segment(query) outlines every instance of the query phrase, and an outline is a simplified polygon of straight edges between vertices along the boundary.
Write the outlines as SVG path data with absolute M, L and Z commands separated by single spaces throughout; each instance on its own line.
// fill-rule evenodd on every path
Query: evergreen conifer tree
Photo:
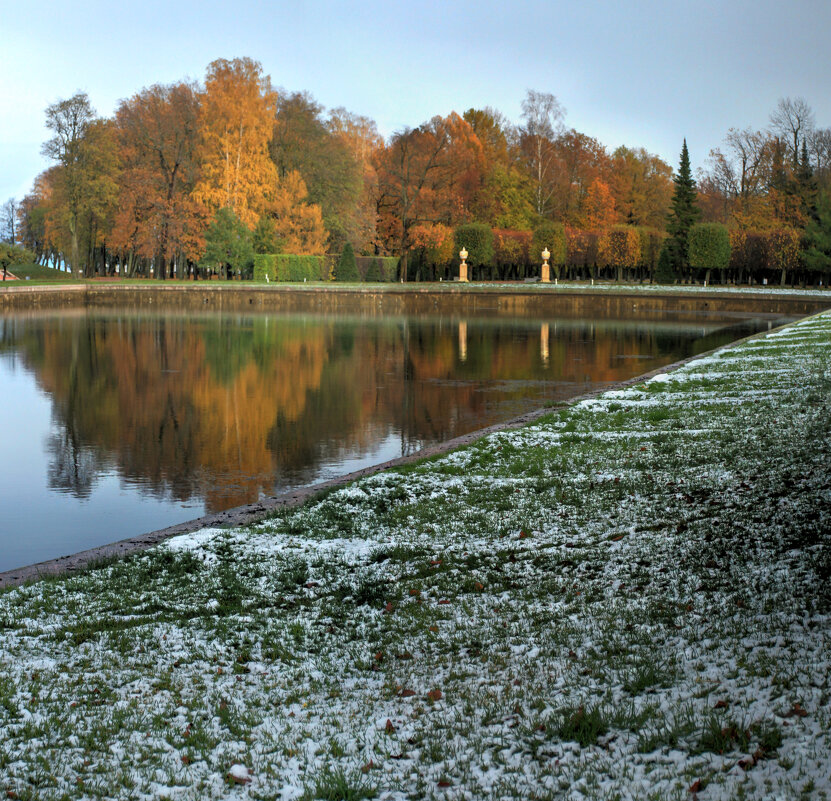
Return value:
M 350 242 L 347 242 L 344 247 L 334 271 L 335 280 L 340 281 L 350 281 L 355 282 L 360 281 L 360 275 L 358 271 L 357 264 L 353 248 Z
M 366 274 L 366 282 L 380 282 L 384 280 L 382 276 L 381 263 L 376 257 L 371 263 Z
M 824 285 L 828 286 L 831 273 L 831 196 L 824 192 L 819 194 L 815 208 L 814 215 L 809 219 L 803 235 L 801 259 L 807 271 L 813 275 L 814 280 L 823 280 Z
M 799 167 L 797 175 L 801 205 L 801 211 L 807 223 L 817 219 L 817 183 L 810 162 L 807 151 L 806 143 L 803 139 Z
M 696 203 L 697 195 L 696 183 L 692 176 L 686 139 L 684 139 L 678 172 L 673 179 L 675 186 L 671 209 L 667 223 L 667 229 L 670 239 L 669 253 L 673 261 L 672 267 L 675 272 L 689 276 L 688 245 L 689 230 L 700 216 L 700 210 Z

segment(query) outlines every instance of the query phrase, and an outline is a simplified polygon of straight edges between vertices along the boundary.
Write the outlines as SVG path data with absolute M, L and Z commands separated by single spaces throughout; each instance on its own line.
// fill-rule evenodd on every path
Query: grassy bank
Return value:
M 823 315 L 720 352 L 640 385 L 557 411 L 530 427 L 489 436 L 471 447 L 419 465 L 376 475 L 247 529 L 203 531 L 72 578 L 36 584 L 0 594 L 0 790 L 13 798 L 346 798 L 699 799 L 831 798 L 831 350 L 831 315 Z
M 55 283 L 53 282 L 65 283 L 72 282 L 76 280 L 71 273 L 66 272 L 43 266 L 36 264 L 26 264 L 24 265 L 15 265 L 9 268 L 9 271 L 13 273 L 16 277 L 27 284 L 32 282 Z M 2 282 L 2 275 L 0 275 L 0 288 L 3 288 L 5 283 L 10 287 L 19 283 L 17 281 L 7 282 Z

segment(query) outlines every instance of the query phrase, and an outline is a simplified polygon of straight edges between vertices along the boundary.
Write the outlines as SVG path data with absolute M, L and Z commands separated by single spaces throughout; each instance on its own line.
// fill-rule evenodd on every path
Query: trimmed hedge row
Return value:
M 254 259 L 254 281 L 261 281 L 296 282 L 325 280 L 327 276 L 323 257 L 310 255 L 274 254 L 255 254 Z
M 398 276 L 399 257 L 368 256 L 370 257 L 356 257 L 358 268 L 365 282 L 393 282 L 397 280 Z

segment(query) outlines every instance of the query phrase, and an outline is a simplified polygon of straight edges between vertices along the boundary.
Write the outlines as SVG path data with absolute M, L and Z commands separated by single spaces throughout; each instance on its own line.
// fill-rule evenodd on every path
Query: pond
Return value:
M 439 316 L 398 317 L 279 314 L 165 314 L 80 310 L 52 315 L 8 315 L 0 320 L 0 396 L 4 400 L 0 433 L 0 571 L 71 553 L 171 525 L 384 461 L 515 416 L 552 402 L 587 392 L 729 342 L 782 321 L 729 318 L 691 323 Z

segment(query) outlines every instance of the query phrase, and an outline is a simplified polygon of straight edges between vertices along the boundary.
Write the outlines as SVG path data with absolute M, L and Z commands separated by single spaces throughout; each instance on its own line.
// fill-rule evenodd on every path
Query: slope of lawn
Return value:
M 248 528 L 198 532 L 75 577 L 34 584 L 0 594 L 0 793 L 19 799 L 294 799 L 502 799 L 822 799 L 831 793 L 831 315 L 820 315 L 689 363 L 672 373 L 559 410 L 524 428 L 490 435 L 472 446 L 415 466 L 377 474 Z

